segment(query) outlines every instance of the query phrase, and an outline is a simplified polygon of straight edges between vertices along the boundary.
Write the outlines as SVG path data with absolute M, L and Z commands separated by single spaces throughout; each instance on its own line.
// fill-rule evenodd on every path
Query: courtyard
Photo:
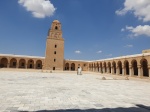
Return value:
M 19 71 L 0 71 L 0 112 L 47 112 L 99 112 L 150 112 L 150 83 L 149 79 L 139 79 L 141 80 L 131 79 L 127 80 L 123 77 L 115 77 L 115 78 L 110 75 L 91 73 L 86 72 L 81 75 L 76 75 L 76 72 L 66 72 L 44 73 L 37 71 L 33 72 Z M 106 76 L 106 80 L 102 80 L 102 76 Z

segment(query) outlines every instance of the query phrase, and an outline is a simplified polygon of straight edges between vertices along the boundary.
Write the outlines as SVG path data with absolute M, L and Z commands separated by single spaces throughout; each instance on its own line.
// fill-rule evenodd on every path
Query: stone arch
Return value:
M 91 64 L 89 64 L 89 69 L 91 72 L 92 69 Z
M 99 72 L 99 63 L 97 63 L 97 72 Z
M 122 62 L 120 61 L 118 61 L 118 74 L 122 74 Z
M 10 68 L 16 68 L 17 66 L 17 60 L 14 58 L 13 57 L 10 61 Z
M 138 72 L 137 61 L 135 60 L 136 59 L 132 60 L 131 64 L 132 62 L 133 71 L 133 75 L 138 76 Z
M 116 74 L 116 62 L 114 61 L 112 62 L 114 74 Z
M 96 64 L 94 62 L 94 73 L 96 70 Z
M 58 26 L 55 26 L 55 30 L 58 30 Z
M 92 65 L 92 72 L 94 70 L 93 66 L 93 62 Z
M 42 61 L 41 60 L 37 60 L 36 63 L 36 69 L 42 69 Z
M 34 68 L 34 60 L 30 59 L 29 61 L 28 59 L 27 68 L 33 69 L 31 68 Z
M 74 71 L 75 71 L 75 63 L 72 63 L 71 66 L 71 70 Z
M 8 60 L 7 58 L 2 58 L 1 60 L 0 67 L 3 68 L 7 68 Z
M 100 72 L 103 73 L 102 64 L 102 62 L 100 62 Z
M 130 74 L 129 71 L 129 63 L 126 59 L 124 62 L 125 71 L 125 75 L 129 75 Z
M 111 73 L 111 63 L 109 61 L 108 64 L 109 73 Z
M 19 62 L 19 68 L 25 68 L 26 64 L 26 63 L 25 59 L 20 59 Z
M 103 65 L 104 69 L 104 73 L 108 72 L 107 71 L 106 64 L 106 62 L 102 63 L 105 65 Z
M 66 63 L 65 66 L 65 70 L 69 70 L 69 63 Z
M 143 76 L 149 77 L 148 65 L 148 61 L 145 59 L 143 59 L 140 61 L 142 70 Z

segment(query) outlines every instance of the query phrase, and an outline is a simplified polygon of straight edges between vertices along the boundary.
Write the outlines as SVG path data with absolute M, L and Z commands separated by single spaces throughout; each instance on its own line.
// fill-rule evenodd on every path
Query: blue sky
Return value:
M 110 58 L 124 55 L 128 55 L 141 53 L 142 50 L 146 49 L 150 49 L 150 14 L 147 12 L 150 12 L 150 0 L 86 0 L 49 0 L 51 1 L 43 0 L 2 0 L 0 4 L 0 53 L 3 54 L 32 55 L 30 56 L 45 56 L 45 52 L 47 33 L 50 27 L 53 20 L 58 19 L 62 23 L 63 37 L 65 40 L 65 59 L 94 60 L 106 58 Z M 43 6 L 43 9 L 40 7 Z

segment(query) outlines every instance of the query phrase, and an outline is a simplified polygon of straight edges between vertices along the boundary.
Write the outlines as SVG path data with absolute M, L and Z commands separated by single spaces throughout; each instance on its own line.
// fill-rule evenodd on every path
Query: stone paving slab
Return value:
M 23 112 L 28 111 L 32 112 L 34 111 L 39 112 L 43 112 L 47 111 L 52 112 L 150 112 L 150 82 L 131 80 L 115 80 L 111 77 L 106 76 L 106 80 L 101 80 L 103 76 L 102 75 L 86 74 L 80 75 L 76 75 L 76 73 L 52 73 L 32 72 L 28 72 L 6 71 L 0 71 L 0 112 Z

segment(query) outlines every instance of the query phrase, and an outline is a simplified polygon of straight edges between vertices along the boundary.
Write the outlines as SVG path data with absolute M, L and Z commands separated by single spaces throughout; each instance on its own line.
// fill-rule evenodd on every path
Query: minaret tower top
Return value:
M 63 40 L 62 35 L 61 24 L 58 20 L 54 20 L 52 23 L 51 27 L 48 33 L 48 38 L 55 39 L 59 40 L 57 39 L 62 40 Z
M 61 24 L 58 20 L 54 20 L 52 23 L 51 28 L 51 30 L 61 30 Z

